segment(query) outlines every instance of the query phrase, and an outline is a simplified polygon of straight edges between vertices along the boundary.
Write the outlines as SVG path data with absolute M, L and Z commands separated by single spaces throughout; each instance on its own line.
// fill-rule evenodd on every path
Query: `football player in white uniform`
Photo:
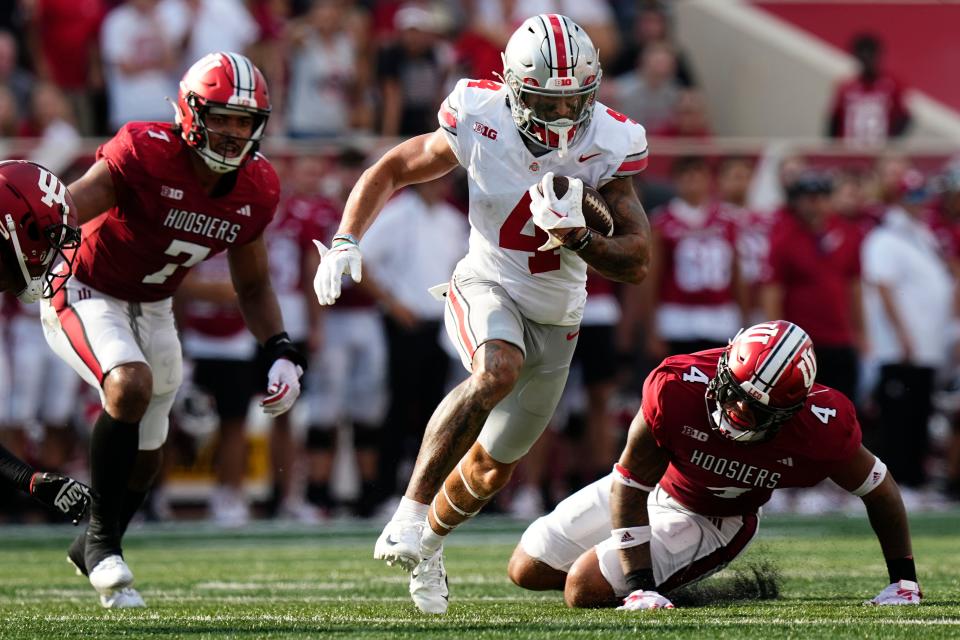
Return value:
M 649 223 L 634 189 L 632 176 L 645 168 L 647 149 L 644 127 L 595 101 L 602 73 L 595 48 L 586 32 L 564 15 L 544 14 L 527 19 L 509 40 L 504 55 L 503 84 L 487 80 L 460 80 L 439 109 L 437 131 L 399 143 L 363 174 L 351 194 L 332 248 L 319 247 L 323 257 L 314 282 L 320 304 L 333 304 L 340 292 L 342 274 L 361 278 L 361 237 L 389 197 L 405 185 L 429 181 L 463 165 L 469 177 L 469 252 L 457 266 L 446 292 L 445 323 L 470 376 L 444 399 L 431 418 L 404 498 L 375 545 L 374 557 L 412 571 L 410 591 L 417 608 L 427 613 L 445 613 L 448 595 L 441 545 L 448 532 L 476 513 L 507 483 L 515 466 L 543 432 L 560 398 L 576 343 L 584 303 L 587 264 L 609 279 L 637 284 L 645 277 L 649 260 Z M 586 229 L 581 204 L 584 183 L 598 188 L 612 210 L 616 234 L 607 238 Z M 562 198 L 553 191 L 554 174 L 572 178 Z

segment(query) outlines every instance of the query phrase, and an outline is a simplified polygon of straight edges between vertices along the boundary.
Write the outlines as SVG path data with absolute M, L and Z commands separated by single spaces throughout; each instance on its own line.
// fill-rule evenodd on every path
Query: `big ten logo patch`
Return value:
M 492 140 L 497 140 L 497 131 L 494 129 L 484 124 L 479 122 L 475 122 L 473 126 L 473 130 L 488 138 Z
M 707 440 L 709 436 L 706 432 L 699 430 L 689 426 L 684 425 L 681 430 L 682 434 L 693 438 L 697 440 L 702 442 Z

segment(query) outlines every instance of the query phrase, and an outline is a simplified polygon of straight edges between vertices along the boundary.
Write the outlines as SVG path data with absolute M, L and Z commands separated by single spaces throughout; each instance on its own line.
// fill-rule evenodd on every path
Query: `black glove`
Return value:
M 91 499 L 91 491 L 89 487 L 71 478 L 57 473 L 47 472 L 36 472 L 31 478 L 29 489 L 30 495 L 41 503 L 66 515 L 75 526 L 85 517 L 90 507 Z

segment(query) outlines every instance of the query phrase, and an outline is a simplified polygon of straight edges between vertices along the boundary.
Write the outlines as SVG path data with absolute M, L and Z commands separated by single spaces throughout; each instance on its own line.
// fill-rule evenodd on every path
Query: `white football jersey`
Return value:
M 647 145 L 644 127 L 598 102 L 588 129 L 562 160 L 554 150 L 537 157 L 529 151 L 515 125 L 507 101 L 507 89 L 495 81 L 461 79 L 443 103 L 438 114 L 440 124 L 461 165 L 467 170 L 469 183 L 469 220 L 471 228 L 468 254 L 457 266 L 502 285 L 527 318 L 537 323 L 553 325 L 578 325 L 581 319 L 585 300 L 586 264 L 575 252 L 563 248 L 542 252 L 536 250 L 547 240 L 547 233 L 533 225 L 528 189 L 546 173 L 579 178 L 587 185 L 599 188 L 611 180 L 639 173 L 646 167 Z

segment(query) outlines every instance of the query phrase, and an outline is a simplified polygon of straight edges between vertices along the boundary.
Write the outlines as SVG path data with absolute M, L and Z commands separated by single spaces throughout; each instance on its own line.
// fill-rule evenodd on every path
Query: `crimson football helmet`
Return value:
M 66 186 L 58 177 L 40 165 L 22 160 L 0 161 L 0 252 L 4 269 L 15 270 L 23 279 L 23 286 L 15 292 L 20 301 L 28 303 L 51 297 L 62 288 L 72 273 L 73 254 L 66 255 L 65 251 L 78 248 L 80 239 L 76 207 Z
M 271 105 L 265 79 L 259 69 L 246 57 L 236 53 L 218 52 L 206 55 L 191 66 L 181 80 L 176 108 L 176 122 L 180 125 L 182 138 L 198 152 L 208 166 L 217 173 L 226 173 L 238 169 L 259 147 L 271 109 Z M 251 137 L 241 140 L 245 143 L 238 155 L 228 156 L 211 149 L 206 119 L 211 109 L 223 109 L 229 112 L 239 112 L 252 115 L 255 119 Z
M 502 78 L 508 89 L 509 103 L 514 121 L 521 134 L 540 147 L 558 150 L 561 157 L 587 129 L 594 110 L 595 100 L 602 74 L 597 51 L 587 33 L 568 17 L 556 14 L 542 14 L 527 19 L 511 36 L 502 55 L 503 65 Z M 567 117 L 552 118 L 551 107 L 558 99 L 568 99 L 571 110 Z
M 771 439 L 783 424 L 791 418 L 803 407 L 816 377 L 817 365 L 812 341 L 805 331 L 793 323 L 778 320 L 758 324 L 740 331 L 732 340 L 719 359 L 716 376 L 709 382 L 707 392 L 707 410 L 713 427 L 726 437 L 739 442 L 759 442 Z

